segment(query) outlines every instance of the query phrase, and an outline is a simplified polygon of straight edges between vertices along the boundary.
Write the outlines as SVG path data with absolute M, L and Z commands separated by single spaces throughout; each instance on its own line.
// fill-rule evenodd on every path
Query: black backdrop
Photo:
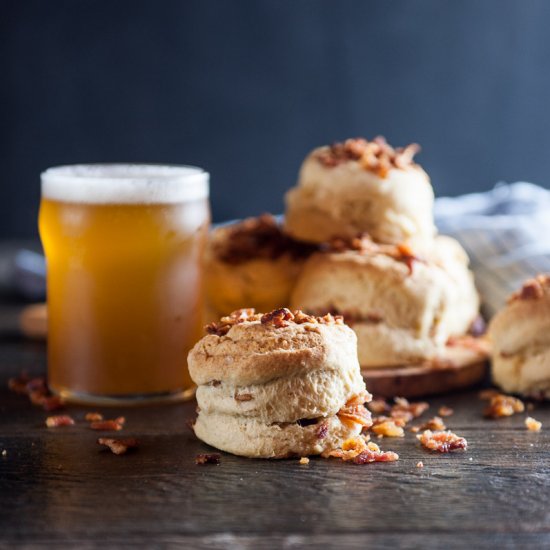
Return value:
M 0 237 L 26 237 L 35 235 L 40 171 L 51 165 L 79 162 L 130 161 L 198 164 L 211 171 L 213 212 L 216 220 L 282 209 L 282 192 L 294 183 L 302 157 L 314 146 L 351 136 L 384 134 L 395 145 L 417 140 L 424 148 L 419 160 L 430 173 L 438 195 L 486 189 L 498 181 L 526 179 L 550 186 L 550 2 L 543 0 L 191 0 L 0 0 Z

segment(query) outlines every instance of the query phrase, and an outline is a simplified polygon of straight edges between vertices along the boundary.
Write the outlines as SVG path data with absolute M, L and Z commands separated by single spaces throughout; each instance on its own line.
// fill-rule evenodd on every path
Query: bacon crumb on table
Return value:
M 366 438 L 362 436 L 358 436 L 347 439 L 342 445 L 342 449 L 335 449 L 322 454 L 323 457 L 333 457 L 342 459 L 344 461 L 351 461 L 355 464 L 363 464 L 375 462 L 389 462 L 398 460 L 399 456 L 395 452 L 389 451 L 385 452 L 380 449 L 376 443 L 372 442 L 367 442 Z
M 404 437 L 404 431 L 402 427 L 397 425 L 394 420 L 387 420 L 374 424 L 371 428 L 373 432 L 379 436 L 388 437 Z
M 32 404 L 43 407 L 48 412 L 64 408 L 64 403 L 60 397 L 52 395 L 48 387 L 44 377 L 38 377 L 30 378 L 25 372 L 17 377 L 8 379 L 8 388 L 12 391 L 20 395 L 26 395 Z
M 98 422 L 103 421 L 104 418 L 103 415 L 98 412 L 87 412 L 85 416 L 85 420 L 89 422 Z
M 378 414 L 382 414 L 390 411 L 390 407 L 387 402 L 383 399 L 379 398 L 375 398 L 369 403 L 367 403 L 367 408 L 373 413 Z
M 104 431 L 121 431 L 125 422 L 125 417 L 119 417 L 115 419 L 104 420 L 100 421 L 95 421 L 90 423 L 89 428 L 93 430 Z
M 308 457 L 301 457 L 299 461 L 300 466 L 301 465 L 305 465 L 309 464 L 310 460 Z
M 479 392 L 478 397 L 482 400 L 489 400 L 496 396 L 500 394 L 501 393 L 497 390 L 493 388 L 489 388 Z
M 446 426 L 443 421 L 441 417 L 435 416 L 423 424 L 418 431 L 422 430 L 441 431 L 446 430 Z
M 139 443 L 137 439 L 133 438 L 118 439 L 112 438 L 98 438 L 97 442 L 99 445 L 103 445 L 109 448 L 113 454 L 117 455 L 121 455 L 126 453 L 130 449 L 138 447 Z
M 533 431 L 537 432 L 541 430 L 542 426 L 542 422 L 538 421 L 535 419 L 531 417 L 527 417 L 525 420 L 525 425 L 529 431 Z
M 73 418 L 67 415 L 55 415 L 47 417 L 45 424 L 49 428 L 53 428 L 65 426 L 70 426 L 75 424 Z
M 429 404 L 426 402 L 409 402 L 406 398 L 400 397 L 394 397 L 395 404 L 391 407 L 390 416 L 394 418 L 404 418 L 406 422 L 418 417 L 424 413 L 429 408 Z
M 443 417 L 447 417 L 450 416 L 454 414 L 454 410 L 452 408 L 445 406 L 441 406 L 438 411 L 439 416 Z
M 447 453 L 456 450 L 467 450 L 467 443 L 466 439 L 457 435 L 450 431 L 441 431 L 433 432 L 430 430 L 426 430 L 421 434 L 417 435 L 417 438 L 424 447 L 432 451 L 435 451 L 443 453 Z
M 524 412 L 525 407 L 522 401 L 515 397 L 503 394 L 498 394 L 491 397 L 489 404 L 485 409 L 483 413 L 485 417 L 494 419 L 511 416 L 516 413 Z
M 195 460 L 195 464 L 199 465 L 211 464 L 220 465 L 221 455 L 217 453 L 212 453 L 210 454 L 200 454 L 196 455 Z

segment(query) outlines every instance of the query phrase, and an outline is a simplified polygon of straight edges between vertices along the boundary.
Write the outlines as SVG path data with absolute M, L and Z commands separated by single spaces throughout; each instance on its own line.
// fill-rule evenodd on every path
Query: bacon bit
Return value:
M 454 410 L 452 408 L 445 406 L 441 406 L 438 411 L 438 414 L 442 417 L 448 417 L 454 414 Z
M 251 395 L 253 394 L 235 394 L 234 397 L 235 400 L 240 402 L 244 402 L 253 400 L 255 398 Z
M 265 314 L 261 318 L 261 323 L 265 325 L 272 325 L 277 328 L 281 328 L 289 326 L 290 322 L 294 320 L 294 316 L 292 312 L 287 308 L 281 308 Z
M 129 449 L 136 448 L 139 446 L 138 440 L 134 438 L 117 439 L 111 438 L 98 438 L 97 442 L 99 445 L 103 445 L 109 448 L 113 454 L 117 455 L 121 455 L 126 453 Z
M 494 397 L 501 394 L 500 393 L 499 391 L 493 388 L 489 388 L 479 392 L 478 396 L 480 400 L 490 400 Z
M 550 287 L 550 275 L 539 275 L 536 277 L 525 281 L 521 289 L 513 293 L 508 299 L 508 303 L 519 300 L 536 300 L 543 297 Z
M 308 457 L 301 457 L 299 461 L 300 466 L 301 465 L 305 465 L 309 464 L 310 460 Z
M 446 427 L 441 417 L 436 416 L 424 423 L 420 428 L 421 430 L 442 431 L 446 430 Z
M 49 428 L 53 428 L 66 426 L 70 426 L 75 424 L 73 418 L 67 415 L 55 415 L 47 417 L 45 424 Z
M 429 407 L 428 402 L 409 402 L 406 398 L 400 397 L 394 397 L 395 404 L 391 407 L 390 416 L 393 418 L 403 418 L 407 422 L 422 415 Z
M 335 252 L 356 251 L 362 253 L 374 253 L 381 250 L 381 246 L 374 242 L 368 234 L 363 232 L 358 234 L 354 237 L 335 237 L 331 239 L 327 246 L 326 250 L 329 252 Z
M 424 447 L 432 451 L 437 451 L 441 453 L 446 453 L 460 449 L 467 450 L 467 442 L 465 438 L 457 436 L 457 435 L 450 431 L 439 431 L 433 432 L 430 430 L 426 430 L 421 434 L 417 435 L 417 438 Z
M 392 420 L 387 420 L 373 425 L 371 429 L 375 433 L 380 436 L 391 437 L 404 437 L 404 431 L 402 427 L 396 425 L 396 423 Z
M 321 423 L 317 429 L 316 432 L 316 437 L 319 439 L 323 439 L 327 436 L 328 432 L 328 425 L 325 423 Z
M 258 321 L 261 317 L 261 314 L 256 314 L 254 308 L 246 308 L 233 311 L 227 316 L 222 317 L 219 322 L 213 322 L 206 326 L 205 329 L 208 334 L 213 334 L 219 336 L 225 336 L 233 326 L 246 322 Z
M 8 382 L 8 386 L 9 390 L 15 393 L 22 395 L 28 395 L 27 385 L 30 379 L 30 378 L 25 372 L 16 377 L 9 378 Z
M 221 455 L 217 453 L 212 453 L 210 454 L 200 454 L 196 455 L 195 459 L 195 463 L 198 465 L 212 464 L 219 465 L 221 460 Z
M 263 259 L 274 260 L 284 255 L 288 255 L 295 259 L 305 258 L 312 254 L 318 247 L 294 240 L 283 232 L 275 217 L 269 214 L 263 214 L 258 217 L 246 219 L 223 229 L 225 238 L 213 241 L 213 252 L 220 261 L 234 265 L 244 263 L 253 259 Z
M 122 430 L 123 426 L 125 423 L 125 417 L 119 417 L 114 419 L 98 421 L 94 421 L 90 423 L 89 428 L 93 430 L 106 431 L 118 431 Z
M 98 422 L 103 421 L 104 418 L 103 415 L 98 412 L 87 412 L 85 416 L 85 420 L 89 422 Z
M 356 424 L 358 424 L 364 427 L 370 427 L 372 424 L 371 414 L 363 404 L 373 398 L 368 392 L 364 391 L 352 397 L 346 402 L 345 406 L 338 411 L 337 415 L 341 422 L 351 428 Z
M 410 429 L 411 432 L 413 433 L 417 433 L 419 432 L 421 428 L 418 426 L 412 426 Z
M 397 253 L 396 259 L 403 262 L 407 267 L 409 271 L 409 274 L 413 274 L 414 262 L 423 262 L 424 260 L 419 257 L 415 255 L 410 246 L 404 243 L 402 243 L 397 245 Z
M 502 394 L 498 394 L 491 398 L 489 405 L 485 409 L 483 413 L 485 417 L 494 419 L 511 416 L 516 413 L 520 413 L 526 410 L 522 401 L 512 396 Z
M 65 404 L 59 396 L 46 396 L 43 401 L 42 406 L 44 410 L 48 412 L 58 410 L 65 408 Z
M 363 464 L 375 462 L 386 462 L 398 460 L 398 455 L 393 452 L 382 452 L 376 443 L 370 442 L 367 443 L 364 437 L 360 436 L 347 439 L 342 445 L 343 448 L 332 450 L 322 456 L 339 458 L 345 461 L 351 461 L 356 464 Z
M 390 411 L 390 407 L 384 399 L 380 398 L 375 398 L 371 402 L 367 404 L 368 409 L 373 413 L 377 414 L 381 414 Z
M 533 431 L 537 432 L 541 430 L 542 426 L 542 423 L 531 417 L 527 417 L 525 420 L 525 425 L 529 431 Z
M 374 173 L 381 178 L 387 177 L 388 173 L 392 168 L 404 170 L 414 166 L 413 158 L 420 150 L 419 144 L 411 144 L 403 148 L 392 148 L 381 135 L 370 141 L 363 138 L 348 139 L 344 142 L 334 144 L 328 147 L 323 148 L 315 154 L 318 161 L 326 167 L 331 168 L 350 161 L 358 162 L 363 169 Z
M 423 468 L 424 466 L 423 462 L 421 461 L 419 461 L 416 465 L 417 468 Z

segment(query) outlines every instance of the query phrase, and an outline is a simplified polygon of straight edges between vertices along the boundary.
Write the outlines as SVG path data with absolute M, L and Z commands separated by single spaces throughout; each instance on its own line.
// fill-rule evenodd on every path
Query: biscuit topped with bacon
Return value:
M 196 344 L 189 354 L 188 361 L 191 377 L 197 385 L 198 416 L 194 427 L 196 435 L 210 445 L 237 455 L 262 458 L 278 458 L 322 454 L 341 447 L 344 441 L 360 434 L 363 428 L 371 425 L 370 413 L 363 405 L 372 398 L 366 390 L 357 359 L 357 341 L 354 332 L 344 324 L 341 318 L 330 315 L 316 317 L 284 308 L 265 314 L 257 314 L 252 310 L 238 310 L 207 327 L 208 334 Z

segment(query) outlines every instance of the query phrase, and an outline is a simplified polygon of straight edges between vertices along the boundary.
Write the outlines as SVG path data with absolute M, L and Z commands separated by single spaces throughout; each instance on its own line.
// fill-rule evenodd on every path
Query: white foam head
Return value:
M 209 194 L 209 174 L 200 168 L 189 166 L 147 165 L 143 164 L 90 164 L 88 165 L 70 165 L 51 168 L 41 174 L 41 185 L 42 197 L 63 202 L 100 204 L 166 204 L 183 202 L 207 198 Z

